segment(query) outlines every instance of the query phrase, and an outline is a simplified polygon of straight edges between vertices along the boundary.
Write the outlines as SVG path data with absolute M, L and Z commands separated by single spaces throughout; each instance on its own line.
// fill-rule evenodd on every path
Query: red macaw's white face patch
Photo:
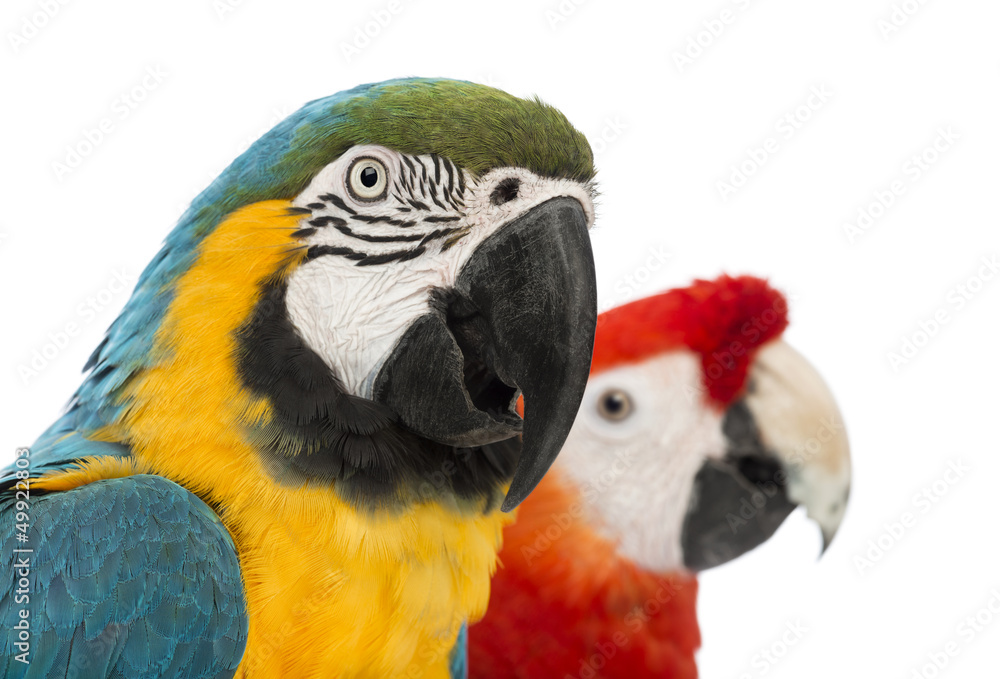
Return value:
M 339 378 L 349 393 L 370 399 L 375 376 L 407 328 L 431 307 L 434 291 L 452 288 L 465 263 L 482 242 L 514 220 L 550 199 L 567 196 L 580 202 L 590 228 L 594 218 L 591 185 L 575 181 L 542 177 L 522 168 L 498 168 L 476 178 L 439 155 L 406 155 L 378 145 L 356 146 L 322 170 L 292 203 L 302 210 L 303 243 L 310 248 L 310 257 L 290 275 L 285 302 L 294 328 Z
M 725 455 L 727 443 L 722 430 L 723 414 L 705 404 L 700 358 L 688 350 L 666 352 L 642 362 L 604 371 L 591 378 L 573 429 L 554 467 L 578 486 L 588 519 L 598 532 L 618 545 L 619 553 L 641 567 L 658 572 L 673 571 L 683 568 L 681 541 L 683 522 L 691 497 L 695 476 L 707 458 L 721 459 Z

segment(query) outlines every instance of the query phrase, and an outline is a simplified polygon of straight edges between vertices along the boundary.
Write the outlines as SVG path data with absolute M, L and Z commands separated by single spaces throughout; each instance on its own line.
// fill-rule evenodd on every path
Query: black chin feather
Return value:
M 498 506 L 516 467 L 521 444 L 515 439 L 476 448 L 456 448 L 422 438 L 404 428 L 389 407 L 349 394 L 327 364 L 298 335 L 287 314 L 285 303 L 286 285 L 280 281 L 267 281 L 252 316 L 237 332 L 237 371 L 244 386 L 257 396 L 268 399 L 272 417 L 268 423 L 248 423 L 248 433 L 274 477 L 283 483 L 296 484 L 309 480 L 329 483 L 340 496 L 359 505 L 385 508 L 413 502 L 453 497 L 490 508 Z

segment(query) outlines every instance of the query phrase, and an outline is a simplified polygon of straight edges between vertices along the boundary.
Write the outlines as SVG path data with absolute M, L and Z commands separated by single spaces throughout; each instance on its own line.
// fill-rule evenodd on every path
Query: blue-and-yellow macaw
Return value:
M 64 415 L 2 475 L 0 526 L 5 584 L 0 613 L 5 677 L 443 677 L 464 672 L 463 623 L 484 613 L 502 528 L 551 463 L 572 424 L 586 385 L 596 319 L 596 287 L 588 231 L 593 222 L 591 149 L 560 112 L 536 100 L 522 100 L 488 87 L 458 81 L 410 79 L 366 85 L 308 104 L 258 140 L 197 198 L 141 277 L 129 302 L 87 364 L 89 373 Z M 525 419 L 515 407 L 523 392 Z

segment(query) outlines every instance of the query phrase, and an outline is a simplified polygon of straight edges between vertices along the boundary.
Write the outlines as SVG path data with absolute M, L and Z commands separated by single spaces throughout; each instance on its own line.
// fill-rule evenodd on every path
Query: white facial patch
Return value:
M 605 371 L 591 378 L 578 415 L 568 439 L 554 465 L 559 474 L 572 480 L 581 492 L 588 520 L 605 537 L 618 545 L 619 553 L 644 569 L 661 572 L 683 569 L 681 535 L 695 477 L 707 458 L 722 459 L 728 446 L 721 427 L 722 414 L 704 406 L 700 359 L 693 353 L 678 349 L 638 363 Z M 620 410 L 610 418 L 602 403 L 609 397 L 621 402 L 618 392 L 626 395 L 630 411 L 619 420 Z
M 307 213 L 302 217 L 303 241 L 310 249 L 310 257 L 290 275 L 286 299 L 289 316 L 298 333 L 354 395 L 370 398 L 377 372 L 410 324 L 429 311 L 432 290 L 451 288 L 476 247 L 504 226 L 549 199 L 562 196 L 578 199 L 591 227 L 594 211 L 589 186 L 572 180 L 543 178 L 521 168 L 498 168 L 477 179 L 441 156 L 408 156 L 380 146 L 357 146 L 319 172 L 307 188 L 292 203 Z M 496 188 L 503 181 L 517 185 L 514 196 L 497 204 Z M 375 201 L 366 197 L 381 188 L 384 179 L 385 195 Z M 369 174 L 364 176 L 355 162 L 364 162 Z M 387 176 L 380 178 L 370 173 L 384 171 Z M 371 189 L 357 181 L 372 181 Z

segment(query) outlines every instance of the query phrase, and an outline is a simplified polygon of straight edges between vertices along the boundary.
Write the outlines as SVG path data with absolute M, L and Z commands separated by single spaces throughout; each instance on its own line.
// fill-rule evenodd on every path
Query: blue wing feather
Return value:
M 28 543 L 17 541 L 13 493 L 7 489 L 0 500 L 0 534 L 3 592 L 0 602 L 0 626 L 13 631 L 23 608 L 30 612 L 30 648 L 27 665 L 17 660 L 16 638 L 8 634 L 0 642 L 0 674 L 11 679 L 54 676 L 151 678 L 156 677 L 220 678 L 233 676 L 245 649 L 248 621 L 238 560 L 232 539 L 216 514 L 201 499 L 171 481 L 151 474 L 99 481 L 68 491 L 31 497 Z M 15 601 L 18 585 L 14 548 L 32 548 L 29 601 Z

